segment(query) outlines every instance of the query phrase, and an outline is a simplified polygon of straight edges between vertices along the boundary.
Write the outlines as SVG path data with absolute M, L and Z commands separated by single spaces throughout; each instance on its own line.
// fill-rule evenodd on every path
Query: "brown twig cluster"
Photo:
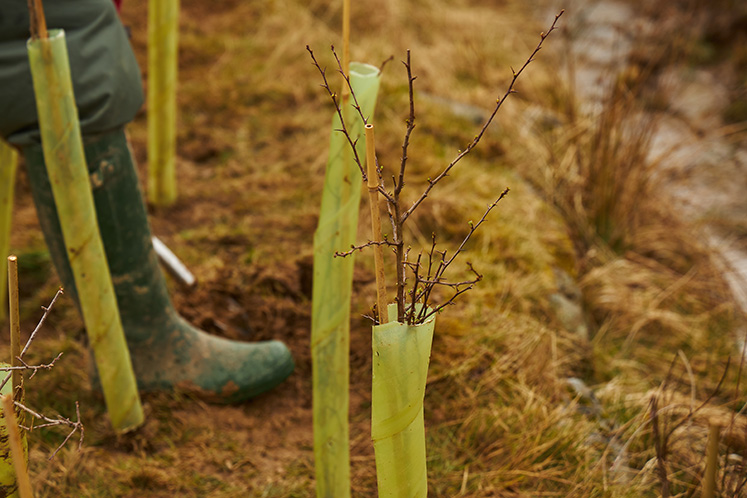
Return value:
M 401 195 L 404 186 L 410 140 L 415 127 L 414 80 L 409 50 L 403 64 L 407 72 L 409 99 L 409 113 L 401 149 L 401 155 L 398 174 L 391 177 L 391 190 L 385 186 L 380 165 L 376 165 L 378 176 L 378 192 L 386 201 L 392 229 L 392 237 L 383 236 L 381 240 L 370 240 L 365 244 L 354 246 L 347 252 L 337 252 L 336 256 L 344 257 L 370 246 L 389 246 L 395 252 L 397 321 L 401 323 L 415 324 L 424 322 L 447 306 L 454 304 L 455 299 L 472 288 L 482 277 L 468 261 L 467 266 L 473 278 L 460 282 L 449 282 L 445 277 L 445 272 L 460 254 L 474 233 L 500 201 L 507 195 L 509 189 L 505 189 L 488 207 L 477 223 L 469 222 L 470 229 L 459 247 L 450 255 L 436 249 L 435 233 L 430 248 L 425 254 L 421 251 L 414 258 L 410 257 L 410 248 L 406 248 L 404 240 L 404 225 L 413 213 L 428 197 L 434 187 L 451 173 L 452 169 L 477 146 L 503 104 L 510 95 L 517 92 L 514 87 L 519 77 L 541 49 L 545 40 L 555 28 L 563 10 L 555 18 L 549 30 L 540 34 L 540 40 L 534 50 L 518 71 L 512 69 L 512 78 L 505 94 L 497 100 L 494 109 L 472 141 L 435 177 L 427 179 L 427 186 L 417 199 L 408 207 L 403 206 Z M 321 75 L 323 82 L 321 86 L 326 90 L 332 101 L 342 124 L 339 130 L 346 138 L 353 153 L 353 159 L 358 166 L 364 182 L 368 180 L 365 169 L 355 148 L 357 140 L 350 136 L 338 95 L 331 89 L 326 76 L 326 72 L 317 61 L 312 50 L 306 46 L 314 65 Z M 353 97 L 351 104 L 364 124 L 368 124 L 368 117 L 363 115 L 348 75 L 333 46 L 332 51 L 346 86 L 345 90 Z M 433 290 L 438 286 L 452 290 L 450 298 L 441 304 L 432 305 Z M 408 290 L 408 274 L 413 277 Z
M 62 356 L 62 351 L 48 364 L 31 365 L 25 362 L 23 358 L 42 327 L 58 299 L 64 292 L 60 287 L 48 306 L 42 306 L 44 313 L 29 337 L 23 349 L 16 358 L 22 364 L 18 366 L 0 367 L 0 371 L 8 372 L 0 385 L 0 391 L 11 378 L 13 371 L 31 371 L 30 379 L 34 377 L 39 370 L 50 370 Z M 45 422 L 39 425 L 19 426 L 29 432 L 34 429 L 57 426 L 69 427 L 71 430 L 61 444 L 54 450 L 49 459 L 53 459 L 60 450 L 76 432 L 80 431 L 79 449 L 82 445 L 84 436 L 84 427 L 81 421 L 79 405 L 76 400 L 76 408 L 77 420 L 73 421 L 59 415 L 55 418 L 51 418 L 39 413 L 25 405 L 16 399 L 13 404 L 33 417 Z
M 15 402 L 16 406 L 38 419 L 45 422 L 39 425 L 21 426 L 24 430 L 30 431 L 41 428 L 59 426 L 63 426 L 72 428 L 63 441 L 53 452 L 48 459 L 52 460 L 60 450 L 77 431 L 81 432 L 78 445 L 78 450 L 82 447 L 85 431 L 84 426 L 80 418 L 80 409 L 79 404 L 76 400 L 76 413 L 77 419 L 75 422 L 59 415 L 55 418 L 50 418 L 31 409 L 20 403 Z

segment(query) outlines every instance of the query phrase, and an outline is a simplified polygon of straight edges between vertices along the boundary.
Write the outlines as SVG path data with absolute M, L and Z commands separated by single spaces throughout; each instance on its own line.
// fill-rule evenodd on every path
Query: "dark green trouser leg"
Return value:
M 226 340 L 210 335 L 191 326 L 177 314 L 172 305 L 153 247 L 144 204 L 124 132 L 120 131 L 85 139 L 85 149 L 99 226 L 139 387 L 143 390 L 163 390 L 176 389 L 196 393 L 208 399 L 230 402 L 241 401 L 271 389 L 288 377 L 294 368 L 293 360 L 286 346 L 278 341 L 247 343 Z M 39 218 L 54 264 L 68 292 L 77 297 L 42 153 L 42 146 L 30 146 L 24 150 L 31 187 Z

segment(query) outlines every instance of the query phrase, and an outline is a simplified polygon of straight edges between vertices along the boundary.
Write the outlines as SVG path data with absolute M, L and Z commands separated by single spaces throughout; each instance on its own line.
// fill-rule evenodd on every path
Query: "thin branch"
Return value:
M 84 438 L 84 426 L 81 421 L 79 404 L 76 400 L 76 409 L 77 421 L 74 422 L 64 417 L 58 416 L 54 419 L 48 417 L 42 414 L 38 413 L 21 403 L 16 401 L 15 405 L 38 419 L 45 421 L 47 423 L 34 426 L 33 428 L 40 428 L 58 426 L 65 426 L 73 428 L 61 444 L 57 447 L 49 458 L 51 461 L 60 450 L 63 447 L 76 431 L 80 430 L 79 449 L 81 448 Z M 31 427 L 22 427 L 28 431 L 32 431 Z
M 312 58 L 313 64 L 317 69 L 319 71 L 323 81 L 322 87 L 326 90 L 332 101 L 341 123 L 341 129 L 335 131 L 340 131 L 346 138 L 353 152 L 354 160 L 358 167 L 364 181 L 367 181 L 367 175 L 357 152 L 356 147 L 357 140 L 354 141 L 347 130 L 343 113 L 337 98 L 337 94 L 333 92 L 327 81 L 325 68 L 324 70 L 317 61 L 311 48 L 307 44 L 306 48 Z
M 436 314 L 441 312 L 445 307 L 450 306 L 455 304 L 455 300 L 461 295 L 467 292 L 473 288 L 473 285 L 470 285 L 462 289 L 457 290 L 451 297 L 448 301 L 436 307 L 431 311 L 425 315 L 419 323 L 424 323 L 427 319 Z
M 406 69 L 408 78 L 409 106 L 409 115 L 406 121 L 407 126 L 402 146 L 402 152 L 399 176 L 399 180 L 395 182 L 394 197 L 395 202 L 399 200 L 399 196 L 405 183 L 404 180 L 406 165 L 408 158 L 408 150 L 410 137 L 415 126 L 414 90 L 413 85 L 415 79 L 412 75 L 412 71 L 410 55 L 410 50 L 407 50 L 407 60 L 403 63 Z
M 488 205 L 486 210 L 480 219 L 476 224 L 470 221 L 469 223 L 470 229 L 460 245 L 452 256 L 440 266 L 435 275 L 437 280 L 441 277 L 446 270 L 460 254 L 471 237 L 479 227 L 487 218 L 489 214 L 505 196 L 509 193 L 510 189 L 506 188 L 494 202 Z
M 390 55 L 387 59 L 383 61 L 381 65 L 379 67 L 379 73 L 380 75 L 383 71 L 385 67 L 390 61 L 394 60 L 394 56 L 392 56 Z
M 36 335 L 41 328 L 50 312 L 54 306 L 59 296 L 64 293 L 62 288 L 59 288 L 51 302 L 47 307 L 42 306 L 44 313 L 33 332 L 31 334 L 18 358 L 22 359 L 25 354 L 28 350 Z M 0 391 L 5 386 L 12 376 L 12 371 L 9 372 L 0 384 Z
M 60 352 L 49 364 L 31 365 L 27 364 L 24 360 L 17 356 L 22 365 L 20 366 L 16 366 L 0 367 L 0 371 L 10 371 L 31 370 L 32 374 L 30 375 L 29 379 L 33 378 L 39 370 L 44 369 L 48 370 L 52 368 L 55 364 L 62 356 L 64 352 Z
M 334 257 L 346 257 L 351 255 L 357 251 L 360 251 L 365 248 L 373 246 L 395 246 L 395 244 L 391 242 L 384 235 L 384 240 L 378 241 L 373 241 L 369 240 L 367 243 L 359 245 L 351 245 L 351 250 L 344 252 L 337 251 L 334 253 Z
M 342 76 L 346 84 L 348 90 L 350 94 L 353 98 L 353 104 L 351 104 L 361 118 L 364 124 L 364 126 L 368 124 L 368 118 L 362 114 L 362 110 L 356 96 L 352 86 L 349 74 L 349 70 L 344 69 L 342 62 L 338 56 L 333 46 L 331 46 L 331 50 L 336 61 L 338 65 L 338 71 Z
M 422 194 L 402 216 L 403 223 L 412 213 L 426 198 L 435 185 L 448 175 L 450 171 L 461 159 L 472 151 L 478 144 L 492 122 L 497 113 L 510 94 L 515 93 L 514 86 L 517 80 L 526 67 L 533 61 L 535 56 L 541 49 L 543 43 L 548 36 L 556 29 L 556 25 L 559 19 L 563 14 L 565 10 L 561 10 L 556 16 L 550 28 L 547 32 L 540 33 L 540 41 L 530 56 L 518 71 L 512 70 L 513 77 L 506 92 L 502 98 L 497 100 L 495 108 L 477 135 L 465 150 L 461 151 L 453 161 L 433 180 L 428 179 L 428 185 Z

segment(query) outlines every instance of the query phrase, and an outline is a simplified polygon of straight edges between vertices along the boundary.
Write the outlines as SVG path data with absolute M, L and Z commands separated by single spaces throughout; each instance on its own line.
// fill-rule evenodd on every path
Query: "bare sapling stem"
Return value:
M 28 0 L 28 6 L 30 17 L 30 30 L 32 39 L 48 38 L 47 26 L 43 9 L 42 0 Z
M 12 367 L 19 367 L 21 362 L 20 357 L 21 353 L 20 342 L 20 326 L 19 303 L 18 270 L 18 264 L 16 255 L 12 255 L 7 258 L 8 272 L 9 317 L 10 325 L 10 342 L 11 358 L 10 363 Z M 13 393 L 20 388 L 22 374 L 20 370 L 12 370 L 12 381 Z
M 376 161 L 374 128 L 373 124 L 365 124 L 365 131 L 368 174 L 367 186 L 368 186 L 370 206 L 372 222 L 372 240 L 379 241 L 382 235 L 380 213 L 378 202 L 379 175 Z M 389 321 L 387 305 L 385 275 L 383 253 L 383 246 L 379 244 L 374 245 L 374 254 L 377 295 L 377 308 L 379 319 L 379 324 L 383 324 Z
M 33 494 L 26 464 L 26 460 L 21 441 L 21 437 L 15 414 L 15 406 L 13 396 L 5 394 L 2 398 L 3 413 L 9 438 L 9 442 L 13 463 L 16 473 L 16 480 L 19 492 L 21 498 L 33 498 Z
M 721 426 L 711 421 L 706 453 L 706 464 L 705 473 L 702 490 L 702 498 L 713 498 L 715 495 L 715 489 L 716 477 L 718 466 L 718 450 Z
M 405 172 L 407 163 L 410 138 L 415 126 L 414 87 L 415 77 L 413 77 L 410 53 L 407 49 L 406 60 L 403 64 L 406 69 L 408 81 L 409 113 L 406 123 L 406 130 L 403 141 L 399 175 L 398 179 L 393 179 L 394 187 L 393 195 L 387 197 L 390 217 L 392 225 L 396 256 L 397 294 L 396 299 L 398 314 L 398 322 L 405 323 L 406 269 L 404 251 L 404 238 L 403 229 L 405 220 L 402 215 L 400 195 L 405 183 Z M 417 294 L 417 290 L 413 288 L 413 295 Z M 417 276 L 415 285 L 417 288 Z

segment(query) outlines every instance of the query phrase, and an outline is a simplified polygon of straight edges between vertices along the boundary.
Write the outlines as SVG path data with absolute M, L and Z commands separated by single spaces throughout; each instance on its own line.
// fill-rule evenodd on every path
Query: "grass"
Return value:
M 475 236 L 465 256 L 486 277 L 474 291 L 438 317 L 425 405 L 428 444 L 429 492 L 433 497 L 548 496 L 599 497 L 656 496 L 660 490 L 648 404 L 653 392 L 673 408 L 661 411 L 662 425 L 685 416 L 693 385 L 700 400 L 715 390 L 730 354 L 733 365 L 705 414 L 730 418 L 746 399 L 737 369 L 736 333 L 743 323 L 719 274 L 692 228 L 671 216 L 644 154 L 654 123 L 633 126 L 645 104 L 658 101 L 624 79 L 598 122 L 568 114 L 568 97 L 557 69 L 564 48 L 560 38 L 551 38 L 484 142 L 423 205 L 408 237 L 414 248 L 428 244 L 434 230 L 445 247 L 462 239 L 471 221 L 507 186 L 512 191 Z M 237 323 L 249 316 L 255 338 L 281 337 L 289 343 L 297 360 L 297 373 L 274 393 L 237 407 L 212 406 L 178 395 L 147 396 L 148 424 L 132 436 L 116 437 L 108 427 L 102 400 L 88 389 L 88 354 L 73 305 L 62 302 L 32 352 L 39 361 L 66 351 L 58 366 L 29 382 L 29 403 L 47 413 L 71 414 L 72 401 L 80 400 L 88 435 L 82 453 L 69 444 L 51 463 L 45 459 L 65 435 L 42 429 L 31 434 L 31 469 L 38 496 L 239 496 L 276 497 L 313 496 L 308 308 L 301 272 L 309 256 L 325 161 L 331 112 L 303 46 L 309 43 L 328 68 L 335 64 L 325 47 L 337 41 L 341 7 L 316 0 L 255 3 L 184 0 L 181 37 L 179 140 L 180 201 L 174 209 L 154 211 L 154 231 L 184 258 L 210 295 L 174 292 L 180 311 L 202 324 Z M 389 0 L 368 14 L 354 13 L 352 58 L 378 64 L 411 48 L 416 82 L 417 125 L 410 150 L 409 196 L 472 139 L 477 128 L 469 119 L 457 117 L 424 93 L 489 110 L 510 79 L 509 65 L 519 66 L 545 26 L 518 2 L 490 5 L 464 1 L 403 3 Z M 370 323 L 355 317 L 352 332 L 351 420 L 353 496 L 375 496 L 375 478 L 368 420 L 370 412 Z M 376 122 L 379 159 L 386 169 L 397 164 L 407 100 L 405 72 L 395 61 L 385 69 Z M 668 465 L 674 493 L 696 493 L 707 417 L 696 416 L 673 436 Z M 39 250 L 39 234 L 30 220 L 28 189 L 21 177 L 12 244 L 42 273 L 49 263 L 31 256 Z M 374 298 L 371 258 L 364 254 L 357 259 L 354 317 L 366 312 Z M 563 292 L 584 309 L 579 317 L 591 332 L 588 340 L 567 329 L 549 296 Z M 123 7 L 141 65 L 145 69 L 145 1 L 133 0 Z M 58 284 L 52 276 L 44 283 L 24 284 L 27 325 Z M 537 102 L 557 118 L 523 134 L 521 117 Z M 130 129 L 135 153 L 145 167 L 145 116 L 140 114 Z M 597 398 L 570 388 L 567 378 L 582 378 Z M 681 360 L 669 368 L 681 349 L 692 374 Z M 571 288 L 563 290 L 560 274 L 569 276 Z M 230 297 L 243 311 L 225 308 Z M 364 209 L 360 227 L 370 226 Z

